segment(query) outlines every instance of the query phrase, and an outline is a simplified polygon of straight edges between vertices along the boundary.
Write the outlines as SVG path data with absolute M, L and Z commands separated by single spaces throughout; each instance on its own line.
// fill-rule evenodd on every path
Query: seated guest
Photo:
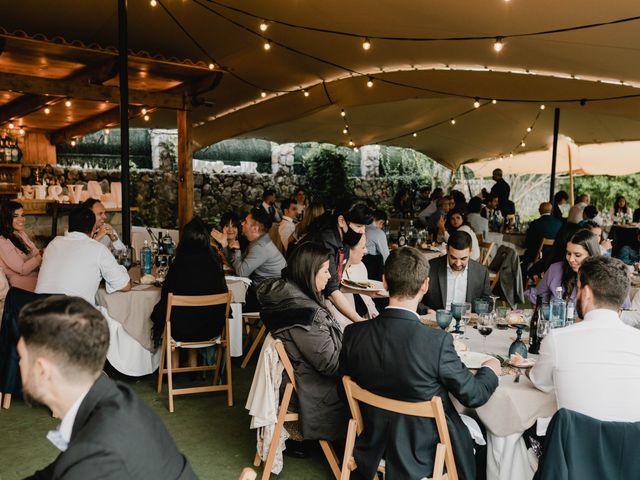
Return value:
M 325 213 L 325 209 L 323 204 L 317 202 L 313 202 L 305 209 L 305 214 L 300 222 L 296 226 L 294 231 L 288 241 L 288 245 L 293 245 L 301 243 L 308 234 L 311 226 L 315 221 Z
M 339 355 L 342 345 L 342 330 L 324 305 L 323 292 L 330 278 L 330 250 L 320 245 L 305 241 L 293 251 L 283 279 L 267 279 L 259 285 L 257 295 L 262 306 L 261 319 L 273 337 L 282 341 L 294 369 L 299 409 L 301 433 L 305 440 L 337 440 L 345 437 L 348 418 L 348 409 L 341 396 L 341 384 L 338 371 Z
M 618 316 L 629 291 L 629 281 L 626 267 L 617 259 L 599 256 L 586 259 L 582 264 L 578 273 L 576 301 L 577 311 L 583 321 L 567 327 L 553 330 L 543 339 L 538 360 L 530 373 L 530 379 L 537 388 L 546 392 L 555 391 L 558 407 L 572 410 L 603 421 L 640 422 L 640 331 L 623 323 Z
M 467 207 L 468 213 L 466 218 L 467 222 L 475 234 L 481 234 L 483 239 L 487 238 L 489 230 L 488 220 L 480 214 L 483 208 L 483 207 L 481 198 L 476 196 L 470 200 Z
M 577 224 L 583 219 L 583 212 L 585 208 L 590 202 L 590 196 L 587 194 L 580 194 L 577 198 L 575 203 L 570 209 L 568 215 L 567 222 Z
M 442 330 L 422 325 L 415 309 L 432 284 L 428 263 L 423 254 L 411 247 L 403 247 L 391 253 L 385 265 L 384 281 L 390 295 L 388 307 L 375 319 L 346 326 L 340 358 L 340 372 L 351 377 L 359 386 L 375 394 L 407 402 L 427 401 L 437 396 L 442 400 L 453 447 L 458 474 L 461 479 L 475 479 L 474 448 L 472 439 L 450 399 L 451 394 L 464 405 L 473 408 L 484 405 L 498 386 L 499 363 L 496 359 L 486 360 L 474 376 L 464 365 L 453 347 L 453 337 Z M 373 479 L 381 459 L 385 460 L 387 478 L 414 479 L 432 477 L 438 432 L 432 419 L 392 413 L 361 404 L 364 430 L 356 440 L 354 453 L 360 478 Z M 463 232 L 456 232 L 452 236 L 469 235 Z
M 617 222 L 622 221 L 626 222 L 631 221 L 632 217 L 631 209 L 628 206 L 625 197 L 619 194 L 616 198 L 613 206 L 609 212 L 609 218 Z
M 309 234 L 309 240 L 330 249 L 330 269 L 331 277 L 324 290 L 324 295 L 342 315 L 351 321 L 363 321 L 362 317 L 349 305 L 340 289 L 343 276 L 349 258 L 350 248 L 358 244 L 365 231 L 365 226 L 372 222 L 372 215 L 370 209 L 365 204 L 356 204 L 349 208 L 345 203 L 336 207 L 333 214 L 327 213 L 317 221 L 317 229 Z
M 102 373 L 110 337 L 109 327 L 102 314 L 81 298 L 56 296 L 32 302 L 21 311 L 19 322 L 20 339 L 17 344 L 24 395 L 49 407 L 54 417 L 62 420 L 57 429 L 49 432 L 47 437 L 61 452 L 52 463 L 29 478 L 38 479 L 140 478 L 197 479 L 187 460 L 179 451 L 160 418 L 126 384 L 114 382 Z
M 563 299 L 575 303 L 576 295 L 577 272 L 586 258 L 594 256 L 601 256 L 601 253 L 597 237 L 588 230 L 578 230 L 570 239 L 566 246 L 566 254 L 564 260 L 551 264 L 540 281 L 537 286 L 531 288 L 525 292 L 526 296 L 532 303 L 536 302 L 537 295 L 543 295 L 544 300 L 548 301 L 555 296 L 556 288 L 563 287 Z
M 262 198 L 262 202 L 259 208 L 263 210 L 270 218 L 272 223 L 279 223 L 281 219 L 280 214 L 276 206 L 276 201 L 277 199 L 275 190 L 268 189 L 263 192 Z
M 504 220 L 503 214 L 500 208 L 500 201 L 499 197 L 495 194 L 491 194 L 488 200 L 486 205 L 487 211 L 487 217 L 489 225 L 489 229 L 492 231 L 500 231 Z
M 222 214 L 219 226 L 219 230 L 213 229 L 210 234 L 212 240 L 211 244 L 216 253 L 221 264 L 228 270 L 233 271 L 230 263 L 227 259 L 222 246 L 215 238 L 214 233 L 217 235 L 221 235 L 226 237 L 228 245 L 241 240 L 238 236 L 240 221 L 240 217 L 234 211 L 229 211 Z M 239 249 L 243 250 L 241 244 Z
M 638 247 L 640 244 L 640 234 L 637 234 L 635 240 L 635 245 L 626 245 L 622 246 L 618 254 L 620 259 L 627 265 L 633 265 L 640 262 L 640 250 Z
M 369 278 L 376 280 L 382 280 L 382 275 L 383 266 L 389 254 L 389 250 L 387 238 L 385 231 L 383 230 L 388 218 L 386 213 L 382 210 L 375 210 L 373 213 L 373 222 L 365 227 L 366 245 L 366 253 L 362 261 L 369 273 Z
M 467 205 L 466 198 L 463 192 L 457 190 L 453 190 L 450 192 L 450 196 L 453 201 L 452 209 L 456 209 L 465 213 L 467 212 Z
M 270 239 L 268 232 L 272 225 L 270 216 L 262 209 L 253 208 L 242 223 L 242 232 L 246 239 L 250 242 L 245 253 L 241 253 L 239 241 L 228 243 L 227 236 L 217 232 L 212 233 L 214 237 L 224 248 L 227 259 L 238 276 L 249 277 L 253 282 L 247 293 L 245 308 L 249 311 L 260 309 L 255 299 L 255 288 L 263 281 L 268 278 L 280 278 L 282 270 L 286 267 L 286 262 L 282 254 Z
M 297 205 L 297 209 L 298 211 L 296 221 L 301 221 L 304 216 L 304 212 L 307 206 L 309 206 L 309 201 L 307 197 L 304 189 L 300 187 L 297 189 L 295 198 Z
M 10 285 L 28 291 L 33 292 L 37 283 L 38 273 L 42 258 L 38 249 L 31 240 L 25 230 L 25 223 L 24 210 L 21 204 L 11 201 L 6 201 L 0 207 L 0 267 L 3 271 Z
M 541 243 L 543 239 L 555 239 L 563 224 L 562 220 L 552 215 L 553 208 L 552 203 L 544 202 L 539 205 L 540 217 L 530 223 L 525 239 L 525 253 L 523 257 L 523 263 L 527 265 L 536 260 L 536 256 L 540 247 Z
M 445 220 L 448 213 L 452 207 L 452 200 L 450 196 L 445 196 L 438 199 L 436 203 L 437 205 L 437 210 L 429 217 L 428 222 L 428 228 L 433 231 L 437 231 L 439 223 L 444 223 Z
M 295 199 L 287 198 L 282 200 L 281 204 L 283 212 L 282 220 L 278 227 L 278 234 L 285 253 L 287 250 L 290 236 L 292 235 L 295 230 L 295 225 L 294 221 L 297 219 L 298 213 L 298 206 Z
M 404 218 L 412 213 L 413 207 L 410 194 L 406 189 L 400 188 L 396 194 L 393 201 L 395 211 L 397 216 Z
M 470 236 L 472 241 L 471 254 L 470 256 L 471 260 L 479 260 L 480 256 L 480 250 L 478 240 L 476 235 L 467 223 L 463 211 L 456 208 L 448 212 L 446 223 L 441 222 L 438 227 L 438 238 L 443 237 L 444 241 L 447 241 L 451 233 L 455 231 L 466 231 Z
M 632 219 L 633 223 L 640 223 L 640 199 L 638 203 L 639 208 L 636 208 L 633 213 L 633 217 Z
M 601 225 L 591 220 L 583 220 L 580 224 L 580 228 L 588 230 L 592 232 L 596 237 L 599 241 L 600 248 L 602 256 L 611 256 L 612 250 L 612 240 L 603 238 L 603 229 Z M 586 211 L 589 206 L 584 210 Z
M 210 243 L 210 234 L 205 224 L 198 216 L 184 226 L 174 259 L 163 283 L 161 296 L 152 313 L 154 343 L 159 346 L 164 331 L 168 294 L 183 295 L 208 295 L 224 293 L 228 291 L 223 270 L 216 254 Z M 171 324 L 171 333 L 174 340 L 181 341 L 198 341 L 210 339 L 219 336 L 225 324 L 225 306 L 220 306 L 190 308 L 175 307 L 172 311 Z
M 594 222 L 602 227 L 603 223 L 603 220 L 598 211 L 596 207 L 592 205 L 587 205 L 583 210 L 583 220 L 577 224 L 582 227 L 585 222 Z
M 430 288 L 421 302 L 432 310 L 445 309 L 450 309 L 451 303 L 460 303 L 471 302 L 475 299 L 491 295 L 488 268 L 470 259 L 472 243 L 472 237 L 466 231 L 455 231 L 449 237 L 447 244 L 447 255 L 434 259 L 430 261 L 429 282 Z
M 93 198 L 89 198 L 82 205 L 92 210 L 96 217 L 96 225 L 92 238 L 102 243 L 111 250 L 120 251 L 125 250 L 125 246 L 119 238 L 117 233 L 111 225 L 106 222 L 107 218 L 105 206 L 98 200 Z
M 417 214 L 418 220 L 423 226 L 427 226 L 431 215 L 437 211 L 437 202 L 444 194 L 443 188 L 438 187 L 433 190 L 430 197 L 430 201 L 426 207 L 422 211 Z
M 555 193 L 553 201 L 553 205 L 552 216 L 560 220 L 564 221 L 570 207 L 569 204 L 569 196 L 567 192 L 563 190 L 561 190 Z
M 431 187 L 427 186 L 423 186 L 419 188 L 417 193 L 416 198 L 414 202 L 414 209 L 416 212 L 420 212 L 428 206 L 431 202 L 430 196 L 431 194 Z

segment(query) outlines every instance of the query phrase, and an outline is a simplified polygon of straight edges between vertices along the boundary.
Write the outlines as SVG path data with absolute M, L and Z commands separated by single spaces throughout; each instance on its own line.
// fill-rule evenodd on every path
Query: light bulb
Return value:
M 49 107 L 45 107 L 44 109 L 44 113 L 47 115 L 50 114 L 50 109 Z
M 347 133 L 348 135 L 348 127 L 345 126 L 342 131 L 342 133 L 346 135 Z
M 141 111 L 142 114 L 145 115 L 147 114 L 147 110 L 146 108 L 142 108 Z
M 72 103 L 71 100 L 67 99 L 65 102 L 65 106 L 67 107 L 71 107 Z
M 309 95 L 309 93 L 307 89 L 304 89 L 303 91 L 303 95 L 306 97 L 310 96 Z
M 157 5 L 157 1 L 155 0 L 150 0 L 150 3 L 151 7 L 156 7 Z
M 479 108 L 480 104 L 479 99 L 476 98 L 473 104 L 474 108 Z
M 70 143 L 72 147 L 75 147 L 76 145 L 76 141 L 74 140 L 73 139 Z
M 343 110 L 345 109 L 342 109 L 340 114 L 341 114 L 342 117 L 345 117 L 346 115 L 345 111 Z
M 528 133 L 532 131 L 532 127 L 527 127 L 527 131 Z
M 412 135 L 414 138 L 417 137 L 417 133 L 415 131 Z
M 525 147 L 526 145 L 524 141 L 522 141 L 520 145 L 522 146 L 520 147 Z
M 143 119 L 145 120 L 143 121 L 149 121 L 150 118 L 149 115 L 144 115 Z
M 456 120 L 452 118 L 450 122 L 453 126 L 454 125 L 456 124 Z
M 369 50 L 371 47 L 371 43 L 369 39 L 367 38 L 364 39 L 362 46 L 364 50 Z
M 353 148 L 354 152 L 356 152 L 356 154 L 359 150 L 357 146 Z
M 215 66 L 215 64 L 214 63 L 210 63 L 208 66 L 209 70 L 214 70 Z
M 503 49 L 504 45 L 503 40 L 502 42 L 502 37 L 496 37 L 495 43 L 494 43 L 493 47 L 496 52 L 499 52 Z
M 352 139 L 349 141 L 349 146 L 353 146 L 352 147 L 355 145 Z
M 109 128 L 105 128 L 104 130 L 104 134 L 107 135 L 111 134 L 110 133 L 110 129 Z
M 497 104 L 497 100 L 495 99 L 493 99 L 492 102 L 492 104 L 495 104 L 493 105 Z
M 262 90 L 261 93 L 261 97 L 264 98 L 268 95 L 267 94 L 266 91 Z
M 25 130 L 22 128 L 19 129 L 19 134 L 22 135 L 26 134 L 25 133 Z
M 264 32 L 268 29 L 269 25 L 265 22 L 267 21 L 262 21 L 259 26 L 260 31 Z
M 545 109 L 545 105 L 543 104 L 540 105 L 540 110 L 544 110 Z
M 514 154 L 513 156 L 513 153 L 510 153 L 510 158 L 513 158 Z
M 11 130 L 15 128 L 13 127 L 15 127 L 13 123 L 10 122 L 8 126 L 8 128 Z
M 371 88 L 373 85 L 373 80 L 370 76 L 367 82 L 367 87 Z
M 271 45 L 269 40 L 267 40 L 264 44 L 263 46 L 264 50 L 269 51 L 271 49 Z

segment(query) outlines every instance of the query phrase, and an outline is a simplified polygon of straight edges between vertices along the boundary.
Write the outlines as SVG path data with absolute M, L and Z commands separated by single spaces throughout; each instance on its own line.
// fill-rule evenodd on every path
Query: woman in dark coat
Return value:
M 298 400 L 301 432 L 305 440 L 337 440 L 345 437 L 349 415 L 347 406 L 340 397 L 339 355 L 342 345 L 342 333 L 338 324 L 324 306 L 321 293 L 330 277 L 329 268 L 329 250 L 325 247 L 307 242 L 299 246 L 291 256 L 283 279 L 272 279 L 262 282 L 256 291 L 262 307 L 261 318 L 273 337 L 282 341 L 294 369 Z
M 168 271 L 162 290 L 161 299 L 156 305 L 152 314 L 154 343 L 160 345 L 164 329 L 168 296 L 170 292 L 176 295 L 207 295 L 224 293 L 228 291 L 222 266 L 210 243 L 211 236 L 208 229 L 200 217 L 196 217 L 185 225 L 175 258 Z M 225 323 L 225 305 L 209 307 L 173 307 L 171 321 L 172 337 L 178 341 L 197 341 L 210 339 L 220 335 Z

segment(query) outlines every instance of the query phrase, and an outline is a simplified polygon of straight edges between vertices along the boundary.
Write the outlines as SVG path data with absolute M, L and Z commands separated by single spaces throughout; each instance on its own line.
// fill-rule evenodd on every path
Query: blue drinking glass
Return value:
M 436 313 L 436 319 L 438 326 L 442 329 L 446 331 L 450 325 L 452 320 L 452 314 L 449 310 L 439 309 Z
M 488 300 L 483 298 L 479 298 L 474 300 L 474 309 L 476 314 L 481 315 L 485 314 L 490 313 L 491 307 L 491 302 Z

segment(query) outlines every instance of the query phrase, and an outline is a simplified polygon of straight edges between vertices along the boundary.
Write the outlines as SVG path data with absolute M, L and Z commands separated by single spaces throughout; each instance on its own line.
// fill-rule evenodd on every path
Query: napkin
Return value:
M 246 277 L 233 276 L 229 275 L 225 277 L 227 279 L 225 280 L 237 281 L 241 281 L 247 285 L 248 286 L 250 286 L 252 282 L 252 280 Z

